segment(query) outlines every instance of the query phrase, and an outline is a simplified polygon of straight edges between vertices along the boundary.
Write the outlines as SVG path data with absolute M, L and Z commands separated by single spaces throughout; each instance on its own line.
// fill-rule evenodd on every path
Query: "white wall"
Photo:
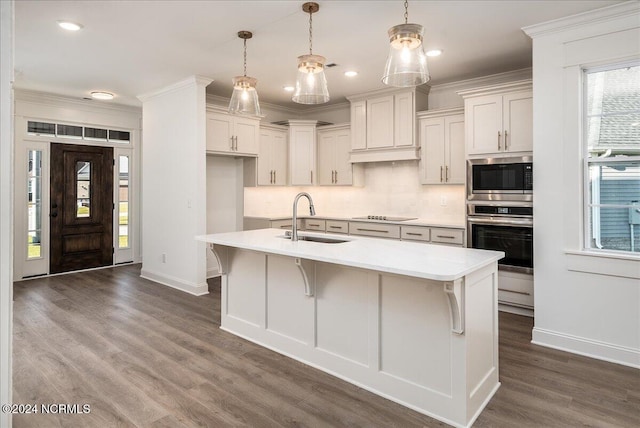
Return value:
M 143 256 L 142 277 L 197 295 L 209 293 L 206 281 L 206 248 L 204 244 L 195 240 L 195 236 L 206 234 L 206 111 L 205 88 L 212 80 L 194 76 L 151 94 L 140 96 L 143 106 L 142 177 L 142 240 Z
M 348 217 L 366 215 L 381 215 L 417 217 L 428 222 L 464 226 L 465 222 L 465 194 L 463 185 L 420 185 L 418 161 L 404 161 L 400 162 L 384 162 L 368 163 L 364 165 L 364 187 L 339 186 L 281 187 L 246 187 L 244 193 L 245 216 L 267 217 L 290 216 L 294 197 L 299 191 L 307 191 L 313 197 L 317 215 L 322 216 Z M 307 204 L 299 204 L 299 215 L 308 215 Z M 446 205 L 441 205 L 443 198 Z
M 640 58 L 640 2 L 630 2 L 524 29 L 533 39 L 534 158 L 535 196 L 534 200 L 535 324 L 532 342 L 640 368 L 640 258 L 623 259 L 599 256 L 583 251 L 583 174 L 581 158 L 583 152 L 581 131 L 582 121 L 582 67 Z
M 14 29 L 14 1 L 0 1 L 0 95 L 0 162 L 0 404 L 12 403 L 12 352 L 13 274 L 12 270 L 13 248 L 13 131 L 13 91 L 12 87 L 13 77 Z M 7 428 L 11 427 L 12 420 L 10 413 L 0 412 L 0 427 Z

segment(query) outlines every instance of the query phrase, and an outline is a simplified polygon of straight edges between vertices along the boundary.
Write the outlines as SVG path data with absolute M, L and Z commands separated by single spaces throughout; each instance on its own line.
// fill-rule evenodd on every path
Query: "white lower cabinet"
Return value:
M 386 224 L 367 222 L 349 222 L 349 234 L 354 235 L 368 236 L 385 238 L 396 239 L 400 239 L 400 226 L 393 224 Z
M 401 228 L 401 240 L 427 242 L 437 244 L 443 244 L 463 247 L 464 245 L 465 230 L 463 229 L 424 226 L 402 225 Z
M 326 221 L 324 220 L 320 220 L 312 218 L 307 218 L 303 220 L 302 227 L 306 230 L 319 231 L 324 232 L 326 227 Z
M 349 221 L 330 220 L 326 220 L 326 232 L 331 233 L 349 234 Z
M 534 308 L 534 298 L 533 275 L 509 271 L 499 270 L 498 273 L 499 280 L 498 285 L 498 301 L 501 306 L 500 310 L 526 315 L 530 315 L 529 311 Z

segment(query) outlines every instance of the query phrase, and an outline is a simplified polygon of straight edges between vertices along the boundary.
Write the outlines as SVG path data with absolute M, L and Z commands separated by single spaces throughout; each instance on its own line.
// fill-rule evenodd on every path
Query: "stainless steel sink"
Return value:
M 322 236 L 304 235 L 298 235 L 298 241 L 306 241 L 322 243 L 334 244 L 348 242 L 349 240 L 342 239 L 336 238 L 331 238 Z M 287 231 L 282 238 L 291 239 L 290 231 Z

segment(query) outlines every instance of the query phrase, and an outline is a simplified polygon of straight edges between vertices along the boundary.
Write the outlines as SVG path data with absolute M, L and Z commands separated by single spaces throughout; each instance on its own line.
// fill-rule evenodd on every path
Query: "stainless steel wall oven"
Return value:
M 498 262 L 499 269 L 525 273 L 533 273 L 533 228 L 532 203 L 528 202 L 515 203 L 477 202 L 469 202 L 467 206 L 468 210 L 467 223 L 467 242 L 469 247 L 483 249 L 505 251 L 505 257 Z

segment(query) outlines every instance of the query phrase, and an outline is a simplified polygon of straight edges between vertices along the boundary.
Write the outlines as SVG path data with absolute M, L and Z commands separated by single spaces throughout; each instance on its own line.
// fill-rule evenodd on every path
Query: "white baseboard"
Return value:
M 532 343 L 538 345 L 556 349 L 592 358 L 636 368 L 640 368 L 640 350 L 632 348 L 624 347 L 594 340 L 551 331 L 534 327 L 532 334 Z
M 209 268 L 207 271 L 207 279 L 220 276 L 221 275 L 217 267 L 213 268 Z
M 193 295 L 199 296 L 208 294 L 208 284 L 204 282 L 200 284 L 191 283 L 169 276 L 152 272 L 143 268 L 141 271 L 140 277 L 186 292 Z

